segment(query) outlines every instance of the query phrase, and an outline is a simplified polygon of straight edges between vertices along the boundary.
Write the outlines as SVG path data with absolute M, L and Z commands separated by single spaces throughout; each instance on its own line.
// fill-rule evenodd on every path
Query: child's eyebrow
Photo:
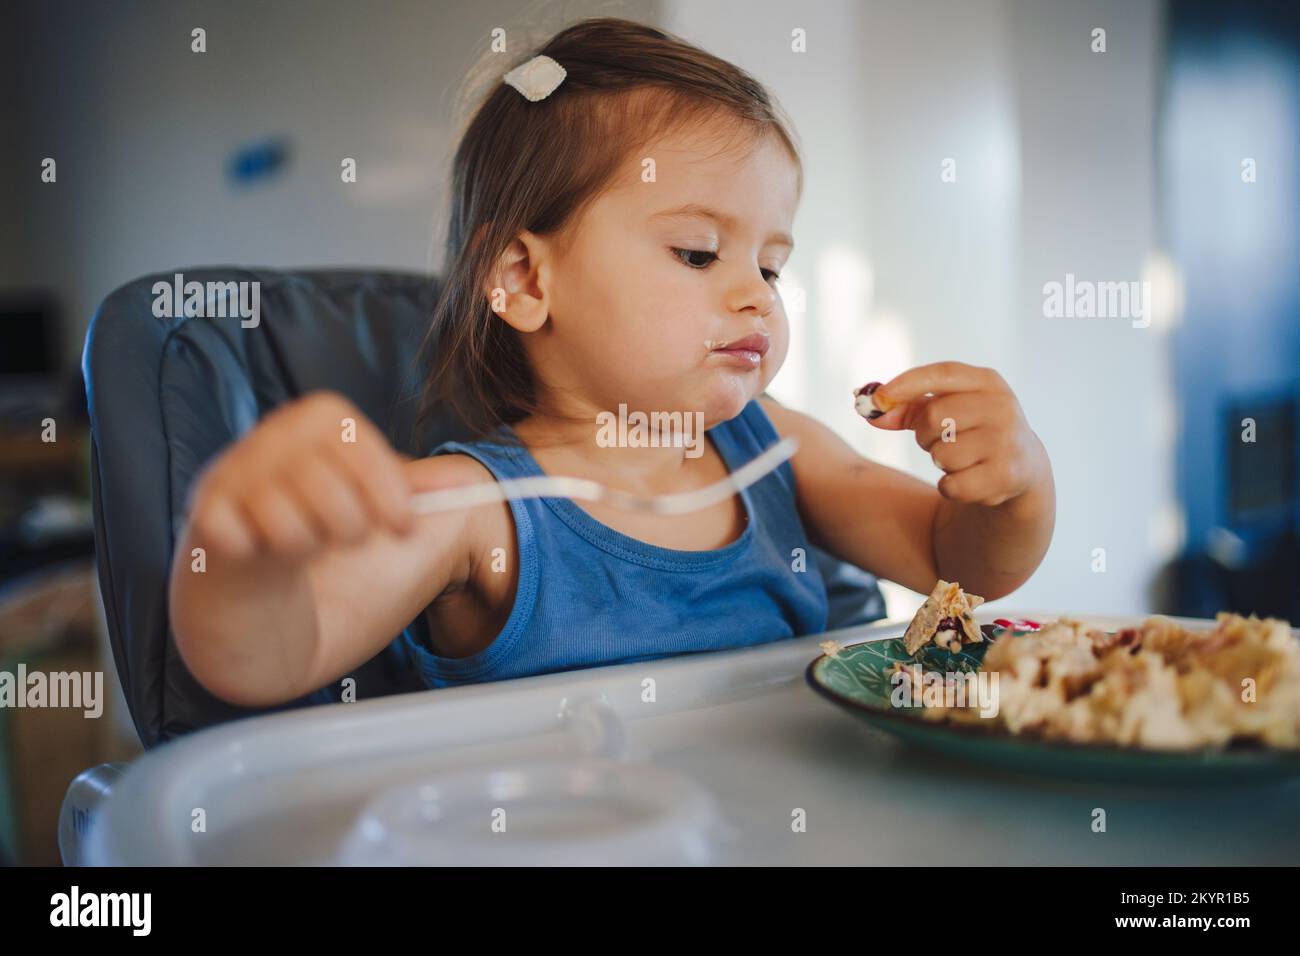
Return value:
M 737 222 L 735 218 L 723 212 L 701 204 L 692 202 L 684 205 L 652 214 L 651 219 L 691 217 L 701 217 L 711 219 L 729 228 L 736 228 Z M 788 234 L 783 232 L 774 232 L 769 235 L 768 240 L 783 244 L 793 249 L 795 240 Z

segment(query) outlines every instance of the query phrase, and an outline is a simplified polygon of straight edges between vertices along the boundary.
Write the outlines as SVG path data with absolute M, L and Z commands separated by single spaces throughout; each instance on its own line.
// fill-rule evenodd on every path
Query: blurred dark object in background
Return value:
M 53 293 L 43 289 L 19 289 L 0 292 L 0 419 L 6 428 L 18 428 L 39 423 L 42 417 L 56 414 L 61 397 L 61 382 L 66 371 L 60 359 L 62 348 L 62 323 Z
M 287 137 L 270 137 L 235 150 L 228 164 L 228 177 L 231 182 L 241 187 L 262 183 L 284 174 L 289 164 L 291 149 Z
M 88 481 L 88 414 L 83 382 L 76 366 L 64 359 L 63 319 L 54 293 L 42 288 L 0 290 L 0 585 L 39 567 L 94 553 Z
M 1207 530 L 1198 549 L 1190 549 L 1166 569 L 1157 582 L 1154 606 L 1161 613 L 1192 617 L 1213 617 L 1219 610 L 1283 618 L 1300 627 L 1300 483 L 1296 465 L 1300 455 L 1300 395 L 1285 393 L 1229 402 L 1220 419 L 1218 452 L 1225 465 L 1224 482 L 1211 500 L 1216 523 Z
M 1300 126 L 1294 106 L 1300 98 L 1300 4 L 1177 0 L 1166 7 L 1167 58 L 1158 146 L 1161 226 L 1167 249 L 1182 270 L 1184 309 L 1172 336 L 1175 401 L 1180 421 L 1175 452 L 1178 500 L 1186 520 L 1183 552 L 1157 578 L 1152 606 L 1162 613 L 1209 618 L 1221 610 L 1283 617 L 1300 627 L 1300 443 L 1300 203 L 1282 200 L 1300 154 Z
M 1187 556 L 1171 564 L 1157 581 L 1156 608 L 1161 613 L 1192 617 L 1212 618 L 1220 611 L 1234 611 L 1238 613 L 1281 618 L 1300 627 L 1300 588 L 1296 585 L 1300 572 L 1300 538 L 1292 531 L 1282 538 L 1272 541 L 1266 549 L 1252 559 L 1235 566 L 1228 566 L 1211 554 Z

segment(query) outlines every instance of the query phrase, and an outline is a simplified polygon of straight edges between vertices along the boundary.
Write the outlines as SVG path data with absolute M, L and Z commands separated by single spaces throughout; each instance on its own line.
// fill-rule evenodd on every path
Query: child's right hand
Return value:
M 412 530 L 416 516 L 409 506 L 412 489 L 402 466 L 410 459 L 394 450 L 380 430 L 349 400 L 336 392 L 317 391 L 285 404 L 266 416 L 255 428 L 209 463 L 193 482 L 185 509 L 196 541 L 208 549 L 238 560 L 264 556 L 301 560 L 327 548 L 360 543 L 377 527 L 405 536 Z

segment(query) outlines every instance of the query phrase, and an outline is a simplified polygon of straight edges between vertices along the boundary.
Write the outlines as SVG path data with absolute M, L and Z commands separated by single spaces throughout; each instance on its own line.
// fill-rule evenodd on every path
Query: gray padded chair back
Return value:
M 141 742 L 147 748 L 198 728 L 266 711 L 238 708 L 213 697 L 194 680 L 180 658 L 168 625 L 166 598 L 171 559 L 190 483 L 205 463 L 280 404 L 317 389 L 344 393 L 407 454 L 424 455 L 441 441 L 468 437 L 451 416 L 436 418 L 421 436 L 410 436 L 424 370 L 416 357 L 438 293 L 437 279 L 428 276 L 360 270 L 283 271 L 218 267 L 179 270 L 185 282 L 260 282 L 259 325 L 245 329 L 238 317 L 154 317 L 155 283 L 173 284 L 173 272 L 142 277 L 109 294 L 90 323 L 82 361 L 91 425 L 91 472 L 98 572 L 116 668 Z M 830 594 L 830 630 L 883 617 L 884 603 L 871 575 L 812 549 Z M 358 700 L 421 689 L 415 674 L 404 666 L 395 642 L 353 673 Z M 342 678 L 337 682 L 272 711 L 340 700 Z
M 343 392 L 403 450 L 465 435 L 449 424 L 436 425 L 421 443 L 409 440 L 421 370 L 414 361 L 437 294 L 437 280 L 424 276 L 370 271 L 293 272 L 219 267 L 178 270 L 187 282 L 260 282 L 260 324 L 244 329 L 239 318 L 154 317 L 155 282 L 173 283 L 173 273 L 145 276 L 111 292 L 90 322 L 82 360 L 91 425 L 91 471 L 98 572 L 116 667 L 142 744 L 148 748 L 182 733 L 241 716 L 265 712 L 234 707 L 212 696 L 192 678 L 179 656 L 168 624 L 166 597 L 171 558 L 188 488 L 201 466 L 279 404 L 320 388 Z M 398 668 L 394 653 L 387 649 L 353 673 L 359 699 L 417 688 L 411 674 Z M 271 711 L 339 699 L 338 688 L 332 686 Z

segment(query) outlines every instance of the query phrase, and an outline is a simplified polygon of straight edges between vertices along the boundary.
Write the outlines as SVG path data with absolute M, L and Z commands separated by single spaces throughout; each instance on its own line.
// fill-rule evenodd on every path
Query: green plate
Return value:
M 1018 772 L 1141 784 L 1229 784 L 1270 782 L 1300 776 L 1300 751 L 1251 746 L 1185 751 L 1167 751 L 1043 740 L 1028 735 L 1014 735 L 995 725 L 955 724 L 926 720 L 913 709 L 892 706 L 889 675 L 894 662 L 919 662 L 926 671 L 977 671 L 989 643 L 968 645 L 955 654 L 929 644 L 914 657 L 907 654 L 901 637 L 844 646 L 835 659 L 823 654 L 809 664 L 805 677 L 815 691 L 872 726 L 901 738 L 904 742 L 959 758 Z M 1001 636 L 1001 629 L 982 625 L 986 637 Z

